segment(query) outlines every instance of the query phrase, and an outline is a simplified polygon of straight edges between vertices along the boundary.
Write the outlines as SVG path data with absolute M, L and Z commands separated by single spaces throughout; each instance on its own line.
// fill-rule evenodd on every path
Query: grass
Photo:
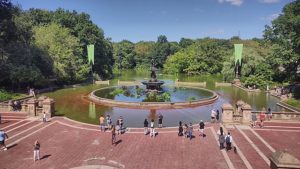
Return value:
M 288 99 L 288 100 L 284 102 L 290 105 L 300 109 L 300 100 L 292 99 Z
M 27 96 L 27 95 L 19 93 L 14 93 L 3 90 L 0 89 L 0 102 L 9 100 L 14 99 L 22 98 L 23 97 Z

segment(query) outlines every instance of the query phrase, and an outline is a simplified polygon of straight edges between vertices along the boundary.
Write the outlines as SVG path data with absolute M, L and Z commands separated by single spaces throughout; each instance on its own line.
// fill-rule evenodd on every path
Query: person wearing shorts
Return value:
M 7 138 L 8 140 L 8 135 L 2 130 L 0 128 L 0 148 L 3 147 L 4 147 L 4 151 L 8 150 L 7 149 L 6 145 L 5 144 L 5 139 Z

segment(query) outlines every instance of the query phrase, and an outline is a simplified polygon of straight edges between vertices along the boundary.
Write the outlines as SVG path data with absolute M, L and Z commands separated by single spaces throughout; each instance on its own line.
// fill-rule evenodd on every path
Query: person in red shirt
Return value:
M 264 123 L 266 116 L 264 112 L 261 112 L 259 116 L 260 120 L 260 126 L 261 128 L 264 127 Z

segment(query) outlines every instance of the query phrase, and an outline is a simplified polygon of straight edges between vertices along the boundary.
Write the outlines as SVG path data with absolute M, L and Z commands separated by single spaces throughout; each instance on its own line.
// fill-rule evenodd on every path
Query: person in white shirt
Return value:
M 227 151 L 232 149 L 232 145 L 233 139 L 231 135 L 230 136 L 230 132 L 229 131 L 226 137 L 225 136 L 226 147 L 226 151 Z

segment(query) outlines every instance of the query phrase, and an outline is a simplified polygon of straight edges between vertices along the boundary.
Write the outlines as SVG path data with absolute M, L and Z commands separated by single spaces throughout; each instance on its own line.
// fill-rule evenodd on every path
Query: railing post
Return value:
M 233 123 L 233 108 L 231 104 L 227 103 L 225 104 L 223 104 L 222 107 L 222 112 L 223 110 L 222 115 L 222 120 L 223 124 L 229 123 Z
M 37 100 L 33 98 L 31 100 L 30 98 L 27 102 L 28 108 L 28 112 L 30 116 L 36 116 L 36 108 L 38 104 L 38 100 Z
M 248 104 L 244 104 L 242 108 L 242 123 L 245 124 L 250 125 L 250 123 L 252 119 L 251 109 L 252 109 L 250 105 Z

